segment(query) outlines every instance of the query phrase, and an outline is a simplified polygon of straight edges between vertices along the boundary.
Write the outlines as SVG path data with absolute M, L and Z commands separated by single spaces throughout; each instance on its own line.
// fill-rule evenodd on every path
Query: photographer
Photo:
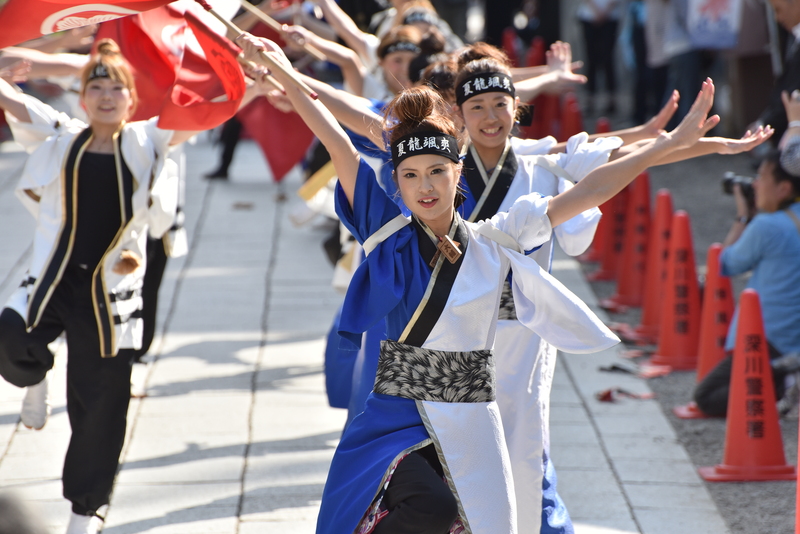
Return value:
M 765 331 L 771 360 L 787 354 L 800 351 L 800 233 L 800 119 L 800 92 L 795 91 L 791 100 L 783 93 L 790 127 L 781 143 L 783 150 L 771 153 L 760 165 L 757 178 L 752 184 L 755 202 L 749 203 L 742 191 L 744 184 L 734 183 L 737 212 L 725 241 L 720 259 L 722 275 L 730 276 L 752 271 L 747 287 L 758 291 L 761 303 Z M 694 399 L 700 409 L 709 416 L 722 416 L 726 415 L 734 345 L 738 314 L 738 309 L 730 326 L 726 343 L 728 354 L 703 380 L 695 390 Z M 776 397 L 780 400 L 784 391 L 784 372 L 773 369 Z

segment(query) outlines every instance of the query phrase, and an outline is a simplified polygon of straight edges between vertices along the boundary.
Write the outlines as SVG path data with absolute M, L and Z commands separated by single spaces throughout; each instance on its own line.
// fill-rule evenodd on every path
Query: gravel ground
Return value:
M 754 175 L 753 159 L 746 155 L 733 156 L 708 156 L 691 161 L 655 168 L 650 171 L 651 194 L 664 187 L 672 192 L 674 208 L 687 211 L 691 219 L 698 274 L 702 281 L 708 247 L 715 242 L 721 242 L 729 229 L 735 213 L 733 198 L 722 193 L 720 182 L 724 172 L 730 170 L 741 174 Z M 796 483 L 785 482 L 705 483 L 733 534 L 794 533 Z M 672 408 L 690 401 L 696 377 L 695 372 L 675 372 L 667 376 L 651 379 L 648 383 L 687 451 L 696 466 L 710 466 L 722 462 L 725 436 L 725 419 L 681 420 L 673 415 Z M 797 465 L 798 423 L 796 418 L 783 418 L 781 424 L 787 463 Z M 610 314 L 612 321 L 627 322 L 634 325 L 639 323 L 640 309 L 633 309 L 623 314 Z M 596 282 L 591 284 L 600 300 L 614 293 L 614 282 Z M 733 282 L 737 295 L 747 281 L 745 277 L 737 277 Z M 583 267 L 589 273 L 596 266 L 589 264 Z

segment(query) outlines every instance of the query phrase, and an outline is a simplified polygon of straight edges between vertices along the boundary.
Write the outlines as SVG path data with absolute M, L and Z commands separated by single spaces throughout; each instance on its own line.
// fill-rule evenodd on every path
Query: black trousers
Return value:
M 163 277 L 168 258 L 165 248 L 163 239 L 153 239 L 148 236 L 147 245 L 147 259 L 142 291 L 143 306 L 142 310 L 143 330 L 142 345 L 140 349 L 134 351 L 134 361 L 138 363 L 149 350 L 153 340 L 156 326 L 159 290 Z
M 218 170 L 226 174 L 232 162 L 236 147 L 240 140 L 243 127 L 242 123 L 234 116 L 224 123 L 220 136 L 220 141 L 223 147 L 219 169 Z
M 67 372 L 67 410 L 72 431 L 62 475 L 64 497 L 71 501 L 73 513 L 90 516 L 100 507 L 108 503 L 126 431 L 126 417 L 129 403 L 132 350 L 122 350 L 113 358 L 101 358 L 97 326 L 91 301 L 91 272 L 70 265 L 56 288 L 37 327 L 28 333 L 23 318 L 14 310 L 5 307 L 0 314 L 0 374 L 9 382 L 21 388 L 39 383 L 53 366 L 54 356 L 46 346 L 66 330 L 68 355 Z
M 605 87 L 609 93 L 614 94 L 617 88 L 614 55 L 614 51 L 617 35 L 618 20 L 608 20 L 602 23 L 596 24 L 582 20 L 583 32 L 587 55 L 587 66 L 586 75 L 588 79 L 587 84 L 587 89 L 591 95 L 595 95 L 597 88 L 597 76 L 600 71 L 604 73 Z
M 725 417 L 727 412 L 732 366 L 733 355 L 730 353 L 712 369 L 697 386 L 694 393 L 694 400 L 698 407 L 707 415 L 717 417 Z M 776 397 L 776 401 L 783 397 L 784 391 L 784 381 L 786 374 L 773 370 L 773 379 Z M 772 345 L 768 343 L 770 361 L 781 356 L 781 355 Z
M 389 512 L 376 526 L 373 534 L 446 534 L 457 517 L 458 509 L 456 500 L 452 492 L 442 478 L 442 469 L 432 445 L 408 455 L 402 460 L 393 474 L 383 500 Z

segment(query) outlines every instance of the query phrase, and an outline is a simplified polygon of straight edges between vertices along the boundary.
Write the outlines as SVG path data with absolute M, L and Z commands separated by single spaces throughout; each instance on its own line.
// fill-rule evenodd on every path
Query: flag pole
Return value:
M 288 69 L 282 64 L 276 61 L 266 53 L 262 51 L 261 54 L 262 59 L 267 63 L 272 70 L 280 71 L 290 79 L 294 85 L 311 98 L 316 100 L 319 96 L 310 87 L 301 80 L 297 78 L 292 70 Z M 204 0 L 194 0 L 199 4 L 208 12 L 222 22 L 230 33 L 235 34 L 237 37 L 244 32 L 231 22 L 220 15 Z
M 285 33 L 281 24 L 277 21 L 265 13 L 257 7 L 249 3 L 248 0 L 242 0 L 241 5 L 244 9 L 256 17 L 272 29 L 282 35 L 286 34 Z M 302 46 L 303 50 L 318 61 L 327 61 L 325 54 L 311 44 L 305 43 Z
M 262 79 L 271 85 L 277 90 L 285 94 L 285 90 L 281 84 L 274 77 L 269 74 L 263 74 Z M 237 57 L 237 61 L 244 67 L 251 69 L 258 67 L 255 63 L 251 61 L 244 58 L 243 54 L 239 54 Z

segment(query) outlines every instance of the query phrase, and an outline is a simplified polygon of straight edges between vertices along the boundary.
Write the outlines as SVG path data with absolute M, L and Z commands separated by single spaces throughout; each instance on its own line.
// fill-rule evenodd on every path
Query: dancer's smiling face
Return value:
M 458 164 L 443 156 L 435 154 L 422 154 L 409 157 L 400 162 L 395 171 L 399 191 L 405 204 L 418 218 L 424 222 L 438 235 L 442 235 L 448 232 L 453 217 L 454 201 L 462 165 Z
M 506 140 L 512 132 L 517 107 L 515 98 L 504 92 L 487 92 L 475 96 L 463 102 L 459 109 L 471 142 L 478 148 L 496 148 L 505 145 Z

